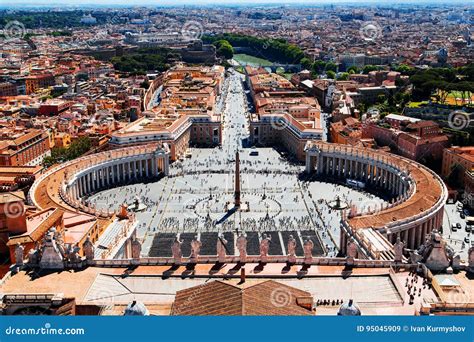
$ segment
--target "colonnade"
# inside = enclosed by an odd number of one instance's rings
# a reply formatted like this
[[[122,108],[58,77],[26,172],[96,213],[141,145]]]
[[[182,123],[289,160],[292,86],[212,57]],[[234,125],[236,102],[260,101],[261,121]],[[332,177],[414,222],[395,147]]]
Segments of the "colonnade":
[[[310,174],[314,172],[318,175],[344,179],[350,179],[355,181],[359,181],[374,188],[379,188],[389,191],[392,196],[400,196],[405,194],[409,188],[409,178],[405,172],[399,169],[384,158],[374,159],[364,155],[355,153],[352,149],[332,148],[320,148],[313,146],[313,148],[306,149],[306,173]]]
[[[154,151],[134,149],[130,148],[131,153],[122,155],[118,158],[103,158],[101,162],[94,165],[87,166],[72,175],[65,184],[65,194],[73,201],[80,201],[80,198],[94,192],[122,183],[162,175],[167,176],[169,173],[169,151],[163,148],[159,148]],[[108,152],[103,152],[104,156]]]
[[[362,182],[365,186],[388,192],[394,199],[393,203],[383,206],[381,210],[375,213],[369,212],[356,214],[356,216],[372,215],[367,227],[361,226],[359,220],[354,228],[351,224],[352,218],[345,215],[341,223],[340,250],[345,251],[347,241],[350,237],[354,238],[364,251],[364,256],[375,259],[381,258],[385,259],[394,254],[390,251],[399,236],[404,243],[406,248],[413,250],[418,248],[424,241],[426,236],[434,229],[438,229],[442,226],[444,205],[447,198],[447,190],[441,179],[432,171],[412,161],[396,156],[392,156],[379,152],[357,147],[319,142],[310,142],[305,146],[306,158],[306,173],[313,173],[331,179],[350,179],[356,182]],[[424,175],[433,185],[433,189],[441,189],[430,206],[421,208],[419,212],[415,212],[412,207],[404,205],[404,202],[424,195],[417,192],[417,182],[421,180],[414,179],[409,167],[417,167],[424,172],[416,172]],[[373,230],[373,233],[361,234],[364,229]]]
[[[416,221],[408,227],[399,226],[392,229],[387,229],[387,239],[393,244],[395,243],[398,236],[405,243],[405,247],[409,249],[415,249],[419,247],[424,241],[427,235],[433,231],[431,230],[437,229],[442,226],[443,216],[443,211],[438,211],[431,213],[429,212],[424,219],[422,219],[417,222]]]

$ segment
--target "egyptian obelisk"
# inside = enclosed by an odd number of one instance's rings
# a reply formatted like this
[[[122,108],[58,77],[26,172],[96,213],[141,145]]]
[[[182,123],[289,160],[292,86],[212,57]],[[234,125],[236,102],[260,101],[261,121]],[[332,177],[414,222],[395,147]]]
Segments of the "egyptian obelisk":
[[[239,153],[237,150],[235,160],[236,165],[235,168],[235,177],[234,198],[234,207],[236,208],[240,208],[241,203],[240,182],[240,162]]]

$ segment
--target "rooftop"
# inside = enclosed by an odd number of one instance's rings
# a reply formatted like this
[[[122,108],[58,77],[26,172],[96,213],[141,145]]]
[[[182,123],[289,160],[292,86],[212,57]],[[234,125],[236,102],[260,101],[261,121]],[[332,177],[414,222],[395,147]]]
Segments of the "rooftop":
[[[242,286],[227,283],[217,280],[190,288],[178,291],[172,309],[171,315],[311,315],[312,297],[310,293],[272,280],[268,280],[251,286],[242,288]],[[309,310],[299,305],[297,300],[301,298],[310,298]]]
[[[178,309],[171,307],[175,299],[184,314],[208,314],[225,310],[226,314],[241,312],[249,314],[279,314],[286,312],[285,304],[290,306],[290,314],[312,313],[296,305],[296,298],[307,298],[311,296],[315,302],[324,299],[354,300],[364,314],[412,315],[424,299],[435,303],[438,299],[436,294],[431,288],[422,289],[421,297],[415,297],[415,305],[409,305],[406,300],[403,285],[410,276],[408,272],[391,273],[389,268],[355,268],[348,272],[341,266],[311,266],[302,280],[297,277],[301,266],[293,266],[289,268],[284,264],[267,264],[261,270],[258,264],[246,264],[247,276],[245,283],[240,284],[236,264],[226,265],[217,272],[213,264],[197,264],[192,274],[183,266],[171,270],[169,266],[140,266],[131,271],[120,267],[112,268],[88,267],[80,271],[58,272],[34,275],[21,271],[6,281],[0,289],[4,293],[41,294],[49,294],[63,293],[65,297],[75,298],[78,304],[120,306],[121,313],[126,305],[134,300],[143,302],[152,314],[166,315]],[[202,298],[210,305],[198,305],[194,302],[188,309],[183,302],[194,293],[199,297],[198,288],[203,290]],[[339,306],[328,306],[316,307],[316,314],[336,315]],[[266,307],[273,304],[268,299],[272,293],[276,306],[282,305],[282,311],[277,307]],[[219,305],[219,297],[225,303],[236,305],[225,308]],[[460,281],[464,290],[469,288],[469,282]],[[213,280],[218,280],[214,286],[206,287]]]
[[[13,202],[17,202],[19,201],[24,202],[25,200],[25,196],[23,192],[21,191],[13,191],[15,192],[0,193],[0,204],[4,204]]]

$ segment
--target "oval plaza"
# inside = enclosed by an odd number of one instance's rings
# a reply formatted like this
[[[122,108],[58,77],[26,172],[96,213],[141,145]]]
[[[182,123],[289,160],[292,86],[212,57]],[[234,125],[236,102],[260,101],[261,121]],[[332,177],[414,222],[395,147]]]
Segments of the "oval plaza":
[[[112,222],[124,210],[122,203],[131,209],[132,203],[143,201],[143,190],[133,190],[133,184],[149,183],[150,197],[141,210],[136,206],[134,216],[139,223],[134,233],[145,245],[145,254],[155,251],[155,256],[171,256],[171,245],[173,238],[182,235],[187,251],[193,239],[207,237],[203,243],[215,245],[218,235],[225,232],[234,245],[229,250],[238,255],[236,244],[239,235],[247,231],[254,253],[258,255],[264,232],[272,238],[272,255],[287,255],[289,236],[296,238],[298,252],[302,255],[306,236],[311,236],[318,255],[345,255],[349,239],[356,244],[359,258],[381,260],[394,260],[393,246],[399,237],[407,248],[413,250],[419,247],[430,232],[441,227],[444,206],[447,196],[446,187],[439,177],[427,168],[410,160],[384,152],[310,140],[304,146],[305,168],[287,166],[287,172],[281,172],[280,158],[261,150],[261,157],[250,157],[240,145],[234,143],[249,136],[243,106],[238,102],[246,100],[241,93],[228,91],[228,87],[236,87],[240,80],[236,78],[211,82],[202,76],[197,69],[185,69],[175,71],[167,82],[173,81],[173,88],[177,87],[176,74],[183,78],[180,90],[172,90],[181,101],[192,101],[180,92],[198,91],[200,81],[220,87],[216,99],[204,101],[215,101],[211,116],[216,117],[219,105],[224,115],[219,116],[223,128],[222,147],[195,150],[197,155],[204,154],[203,161],[183,158],[186,148],[180,145],[179,154],[171,141],[153,142],[158,135],[156,123],[146,119],[150,127],[139,132],[149,144],[137,144],[134,139],[128,147],[120,147],[80,158],[57,166],[41,176],[31,188],[30,199],[38,208],[45,208],[52,205],[81,211],[95,215],[105,222]],[[349,194],[366,193],[359,198],[340,199],[336,188],[330,188],[331,184],[344,188]],[[163,191],[162,197],[153,196],[155,183],[159,185],[172,180],[174,188]],[[128,239],[128,244],[118,255],[130,255],[132,239]],[[170,210],[165,209],[174,206],[185,216],[184,221]],[[325,215],[332,215],[331,227],[324,227]],[[334,208],[329,204],[336,199],[342,202],[342,207]],[[186,120],[177,120],[188,125],[194,114],[188,112]],[[125,130],[119,134],[125,146],[128,134]],[[318,198],[319,191],[331,192],[327,198]],[[235,161],[233,154],[240,150],[242,160]],[[193,133],[187,138],[187,150],[193,142]],[[225,106],[224,101],[233,95],[236,99]],[[170,95],[164,95],[168,102],[178,101]],[[309,111],[313,120],[320,122],[314,111]],[[242,192],[242,198],[237,204],[234,197]],[[280,130],[278,134],[291,134],[289,130]],[[159,108],[155,120],[165,111]],[[104,191],[104,203],[97,203]],[[153,219],[142,211],[155,213]],[[300,208],[300,201],[305,202],[306,208]],[[304,124],[299,123],[297,127],[304,130]],[[223,77],[212,70],[214,77]],[[158,211],[157,207],[164,204],[165,208]],[[220,181],[224,176],[232,181]],[[181,197],[190,197],[187,203]],[[318,186],[330,187],[326,191]],[[156,254],[157,245],[162,249]],[[132,138],[138,133],[130,132]],[[192,132],[192,126],[185,126]],[[211,72],[205,68],[204,74]],[[125,192],[128,197],[120,197]]]
[[[245,67],[246,76],[219,67],[177,67],[165,73],[156,85],[161,99],[153,109],[113,135],[106,150],[57,165],[38,177],[29,192],[29,201],[53,222],[66,212],[69,221],[87,220],[87,231],[68,223],[47,229],[40,243],[15,246],[15,256],[20,273],[7,280],[2,289],[7,295],[6,311],[17,312],[32,308],[16,295],[19,289],[28,294],[34,304],[54,310],[54,303],[75,301],[79,310],[95,308],[99,314],[122,314],[130,303],[142,302],[142,312],[164,315],[195,314],[229,314],[225,302],[230,294],[262,301],[262,306],[272,302],[272,293],[283,290],[290,298],[289,306],[270,305],[267,312],[236,307],[236,314],[391,314],[432,314],[473,309],[457,302],[459,290],[439,286],[448,276],[450,282],[458,281],[464,289],[464,277],[446,273],[439,280],[436,273],[451,268],[460,274],[469,267],[449,250],[437,230],[441,228],[448,189],[436,174],[418,163],[380,150],[322,142],[324,119],[315,99],[308,99],[279,75],[268,75]],[[48,272],[31,281],[21,267],[30,267]],[[281,117],[282,110],[292,115],[291,120],[268,120],[269,116]],[[209,305],[188,306],[188,301],[194,298]]]

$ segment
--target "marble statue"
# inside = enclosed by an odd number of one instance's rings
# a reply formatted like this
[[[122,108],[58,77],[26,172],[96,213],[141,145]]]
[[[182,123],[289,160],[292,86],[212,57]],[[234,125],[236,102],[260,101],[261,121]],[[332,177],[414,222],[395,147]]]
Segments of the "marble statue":
[[[237,248],[239,252],[240,259],[239,259],[241,263],[245,263],[246,262],[247,252],[247,239],[245,233],[243,233],[236,239]]]
[[[94,246],[91,240],[90,241],[90,236],[87,236],[86,240],[83,245],[83,253],[85,256],[87,261],[88,260],[93,260],[94,258]]]
[[[28,265],[33,266],[33,267],[38,265],[39,259],[39,253],[38,249],[34,248],[36,249],[31,249],[28,253]]]
[[[468,255],[468,263],[469,271],[473,273],[474,273],[474,246],[473,246],[469,248]]]
[[[447,245],[437,230],[434,230],[427,234],[424,242],[417,250],[410,253],[410,259],[412,263],[423,263],[430,271],[439,272],[445,271],[448,267],[452,267],[456,269],[460,267],[460,259],[456,257],[453,249]]]
[[[260,243],[260,254],[261,262],[265,262],[267,261],[268,253],[271,241],[271,238],[269,237],[265,234],[263,234],[262,237],[262,239]]]
[[[44,238],[44,241],[42,245],[41,257],[39,263],[40,268],[45,269],[64,269],[64,258],[59,249],[55,237],[55,229],[51,228],[46,234]]]
[[[19,243],[17,243],[15,247],[15,262],[17,266],[22,266],[24,263],[23,259],[24,257],[24,247]]]
[[[224,237],[223,234],[219,234],[217,241],[217,246],[216,246],[218,258],[218,260],[220,263],[224,263],[225,262],[226,254],[226,246],[228,242]]]
[[[64,259],[68,258],[70,251],[71,246],[65,246],[63,240],[62,232],[59,231],[54,227],[50,229],[53,231],[54,235],[55,236],[53,236],[56,243],[56,245],[59,251]]]
[[[452,258],[451,267],[455,270],[459,270],[461,266],[461,259],[460,255],[457,255]]]
[[[132,259],[139,259],[141,254],[141,248],[142,248],[141,244],[136,237],[132,240],[131,245],[131,249]]]
[[[412,264],[416,264],[422,261],[424,256],[417,251],[411,251],[410,254],[410,261]]]
[[[141,200],[140,202],[140,198],[137,196],[136,195],[133,202],[135,210],[138,210],[140,206]]]
[[[311,239],[307,238],[304,243],[303,245],[304,255],[304,259],[305,263],[307,263],[311,262],[313,258],[312,253],[314,247],[314,243]]]
[[[357,246],[353,237],[351,237],[348,242],[347,245],[347,257],[354,259],[357,258],[358,253]]]
[[[191,241],[191,254],[190,258],[195,261],[196,260],[198,259],[200,251],[202,244],[200,240],[199,241],[198,236],[194,236],[196,237]]]
[[[295,263],[296,261],[296,239],[292,236],[294,235],[290,235],[289,238],[287,246],[288,260],[289,263]]]
[[[71,247],[68,254],[68,258],[71,263],[76,263],[81,261],[80,251],[80,247],[76,243],[75,245]]]
[[[398,235],[396,243],[394,245],[394,250],[395,254],[394,261],[397,262],[402,262],[403,257],[404,245],[399,236]]]
[[[172,254],[174,261],[175,264],[180,264],[182,260],[182,253],[181,246],[183,242],[183,241],[180,240],[178,236],[177,235],[171,247],[172,251]]]
[[[428,269],[436,272],[443,271],[449,267],[454,253],[451,249],[447,248],[448,247],[437,230],[433,230],[430,235],[430,239],[427,247],[425,250],[423,261]]]

